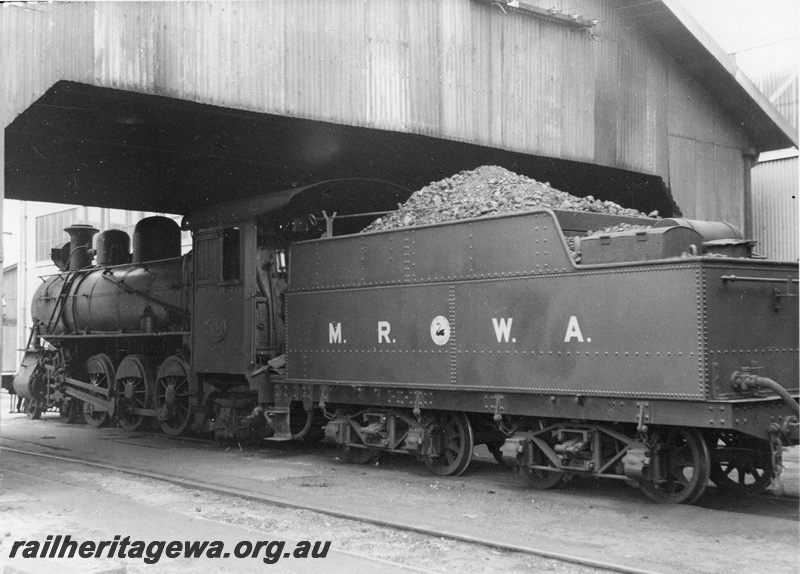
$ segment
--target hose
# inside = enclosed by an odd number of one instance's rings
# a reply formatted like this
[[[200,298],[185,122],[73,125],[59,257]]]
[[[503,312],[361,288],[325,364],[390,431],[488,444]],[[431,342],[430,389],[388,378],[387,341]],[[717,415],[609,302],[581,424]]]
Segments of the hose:
[[[784,387],[772,379],[739,372],[735,372],[732,376],[732,383],[735,389],[746,390],[752,388],[766,388],[771,390],[780,396],[783,400],[793,411],[796,416],[800,416],[800,405],[788,392]]]
[[[314,417],[314,413],[313,408],[306,411],[306,421],[304,427],[297,433],[291,435],[291,440],[297,440],[304,437],[308,433],[311,428],[313,421]]]

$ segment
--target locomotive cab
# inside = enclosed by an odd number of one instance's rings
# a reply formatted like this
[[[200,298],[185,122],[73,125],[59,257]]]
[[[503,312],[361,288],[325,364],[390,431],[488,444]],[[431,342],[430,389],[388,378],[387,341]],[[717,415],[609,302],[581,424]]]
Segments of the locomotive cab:
[[[204,228],[194,232],[194,292],[192,356],[196,373],[225,373],[242,375],[252,369],[253,365],[262,363],[275,348],[275,332],[269,319],[272,310],[267,308],[268,294],[259,289],[255,265],[245,265],[244,261],[257,261],[255,222],[251,220],[225,226]]]
[[[275,406],[275,383],[283,380],[283,357],[287,346],[285,300],[289,271],[288,250],[293,242],[319,238],[327,231],[320,218],[309,217],[311,206],[319,214],[319,205],[324,204],[334,212],[345,214],[370,203],[380,209],[388,208],[407,195],[406,190],[379,190],[360,201],[351,189],[311,186],[236,201],[195,212],[184,218],[183,227],[193,232],[194,257],[194,287],[192,318],[192,368],[201,383],[202,396],[195,423],[196,430],[213,430],[217,437],[248,441],[273,433],[279,438],[289,438],[294,434],[289,423],[289,405]],[[301,406],[295,416],[301,430],[310,424],[312,414]]]

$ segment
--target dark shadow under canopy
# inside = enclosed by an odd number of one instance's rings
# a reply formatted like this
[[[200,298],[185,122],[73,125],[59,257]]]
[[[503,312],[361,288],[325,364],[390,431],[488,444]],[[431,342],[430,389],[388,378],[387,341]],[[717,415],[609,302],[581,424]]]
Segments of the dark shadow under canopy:
[[[483,165],[498,165],[578,196],[591,195],[645,212],[656,210],[666,217],[680,214],[660,177],[584,163],[541,157],[422,135],[380,130],[220,107],[158,96],[62,81],[54,85],[6,128],[6,198],[183,214],[224,202],[290,190],[327,181],[353,178],[383,182],[378,187],[403,188],[410,193],[440,179]]]

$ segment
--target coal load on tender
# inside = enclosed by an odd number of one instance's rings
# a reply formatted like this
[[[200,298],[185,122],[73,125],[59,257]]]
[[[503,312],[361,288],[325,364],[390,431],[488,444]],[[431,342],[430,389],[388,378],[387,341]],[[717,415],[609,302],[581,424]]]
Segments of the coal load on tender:
[[[578,197],[551,187],[549,183],[535,180],[498,166],[482,166],[473,170],[461,172],[453,176],[434,182],[414,193],[398,211],[390,213],[376,220],[361,232],[367,232],[438,223],[456,220],[545,208],[550,209],[600,213],[633,217],[658,219],[657,211],[646,214],[634,209],[625,208],[611,201],[601,201],[592,196]],[[622,224],[589,232],[595,234],[645,229],[650,226]],[[573,249],[572,238],[567,238],[570,249]]]

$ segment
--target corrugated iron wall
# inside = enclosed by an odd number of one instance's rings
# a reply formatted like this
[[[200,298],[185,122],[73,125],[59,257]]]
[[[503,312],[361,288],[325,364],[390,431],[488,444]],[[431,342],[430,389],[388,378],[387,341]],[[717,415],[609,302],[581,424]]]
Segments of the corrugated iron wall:
[[[19,54],[19,59],[3,57],[0,72],[11,84],[3,84],[4,126],[59,78],[243,109],[436,136],[534,154],[611,166],[663,176],[686,217],[726,218],[741,225],[742,210],[725,207],[728,201],[741,205],[744,167],[734,151],[747,146],[743,135],[696,84],[682,77],[674,62],[614,2],[595,0],[540,0],[537,4],[600,21],[592,30],[581,30],[515,13],[513,9],[477,0],[266,0],[255,2],[116,2],[16,5],[0,4],[0,41],[5,52]]]
[[[798,175],[799,163],[797,151],[793,150],[780,159],[762,161],[752,169],[753,193],[753,238],[759,241],[758,249],[770,258],[775,259],[798,260],[798,238],[800,226],[798,214],[800,183]],[[786,119],[794,126],[798,126],[798,55],[800,51],[800,37],[793,37],[734,54],[736,64],[746,73]]]
[[[754,238],[760,241],[757,250],[772,259],[797,261],[800,256],[799,250],[800,240],[798,232],[800,228],[800,216],[798,212],[799,199],[797,192],[800,187],[799,162],[796,154],[792,157],[760,163],[753,171],[753,222]]]
[[[94,5],[85,3],[73,3],[56,6],[41,3],[2,3],[0,7],[0,128],[4,128],[57,81],[64,79],[87,83],[93,83],[94,39],[88,32],[92,29]],[[0,332],[0,370],[9,371],[16,369],[15,344],[16,336],[4,326]],[[0,291],[16,290],[16,278],[7,278],[4,286],[3,273],[0,273]],[[0,270],[3,265],[2,205],[0,207]],[[0,201],[5,197],[5,170],[0,168]],[[5,135],[0,133],[0,158],[5,158]],[[12,349],[12,356],[8,355],[7,349]]]
[[[95,79],[93,74],[94,58],[94,39],[92,34],[94,14],[94,4],[77,2],[57,5],[42,3],[0,3],[0,126],[5,127],[54,83],[63,79],[92,84]]]
[[[738,127],[731,124],[717,104],[676,63],[667,67],[669,98],[668,161],[669,183],[676,201],[687,218],[728,221],[745,229],[744,220],[745,168],[742,154],[747,147]]]
[[[17,366],[17,351],[16,338],[18,319],[17,310],[17,285],[18,267],[14,265],[7,268],[0,266],[0,270],[3,300],[0,339],[3,343],[0,347],[0,366],[2,366],[2,372],[14,371]]]

